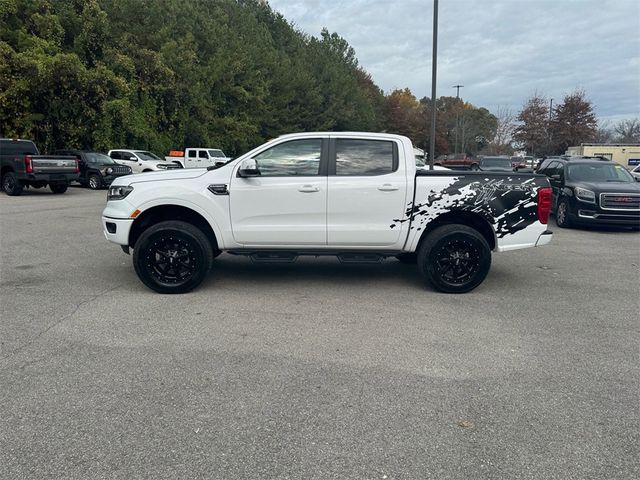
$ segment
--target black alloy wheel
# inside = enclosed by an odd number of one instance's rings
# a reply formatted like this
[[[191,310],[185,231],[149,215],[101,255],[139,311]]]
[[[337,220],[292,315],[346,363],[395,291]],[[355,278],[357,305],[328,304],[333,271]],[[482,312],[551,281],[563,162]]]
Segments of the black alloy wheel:
[[[491,250],[485,238],[476,230],[468,226],[456,224],[451,224],[439,227],[430,232],[420,246],[418,256],[418,265],[421,273],[436,290],[448,293],[464,293],[476,288],[486,278],[491,264]]]
[[[556,211],[556,222],[559,228],[569,228],[571,225],[571,221],[569,215],[569,207],[568,203],[565,199],[561,199],[558,204]]]
[[[6,172],[2,177],[2,188],[7,195],[12,196],[17,196],[21,194],[23,190],[23,186],[22,185],[17,178],[14,172]]]
[[[153,290],[162,293],[184,293],[193,289],[203,281],[210,269],[213,259],[211,244],[205,235],[200,229],[189,223],[178,221],[167,221],[156,224],[144,231],[136,243],[134,250],[133,261],[136,272],[143,283]]]
[[[95,174],[91,174],[89,177],[88,181],[88,185],[90,189],[97,190],[101,188],[102,188],[102,182],[101,177]]]

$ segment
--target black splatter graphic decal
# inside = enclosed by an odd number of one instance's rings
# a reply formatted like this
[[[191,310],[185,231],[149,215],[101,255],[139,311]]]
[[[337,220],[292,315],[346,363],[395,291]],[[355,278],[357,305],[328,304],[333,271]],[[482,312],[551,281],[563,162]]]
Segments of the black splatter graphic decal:
[[[497,237],[501,238],[524,229],[538,220],[537,213],[537,190],[545,181],[544,177],[527,177],[496,175],[470,175],[450,178],[451,183],[445,188],[438,191],[430,190],[420,202],[416,196],[416,203],[410,202],[403,219],[394,219],[389,228],[394,228],[405,222],[411,222],[411,229],[422,230],[429,223],[444,213],[455,211],[469,211],[480,215],[493,225]],[[420,176],[416,188],[420,191]]]

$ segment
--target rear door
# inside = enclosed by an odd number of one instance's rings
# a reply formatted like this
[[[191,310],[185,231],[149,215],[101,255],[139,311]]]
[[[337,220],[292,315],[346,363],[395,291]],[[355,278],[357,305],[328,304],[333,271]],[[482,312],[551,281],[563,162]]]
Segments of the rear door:
[[[392,226],[397,218],[405,211],[407,203],[407,172],[404,162],[405,154],[399,141],[388,139],[354,138],[338,138],[331,138],[329,160],[327,219],[328,246],[333,247],[379,247],[400,248],[404,240],[401,236],[400,229]]]
[[[231,222],[234,239],[241,244],[249,246],[326,246],[327,177],[326,172],[328,140],[317,137],[312,138],[287,140],[265,149],[253,157],[259,172],[259,176],[241,178],[237,174],[241,162],[234,169],[229,187]]]

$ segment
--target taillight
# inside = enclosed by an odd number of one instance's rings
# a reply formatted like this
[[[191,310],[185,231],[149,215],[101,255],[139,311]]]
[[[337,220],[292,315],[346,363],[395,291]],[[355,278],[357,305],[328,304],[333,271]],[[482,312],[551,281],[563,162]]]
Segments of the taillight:
[[[33,173],[33,169],[32,158],[30,155],[26,155],[24,158],[25,170],[26,173]]]
[[[79,160],[77,159],[75,159],[75,173],[79,173],[80,171]]]
[[[552,188],[548,187],[538,188],[537,199],[537,210],[538,220],[543,224],[547,224],[549,216],[551,210],[552,200]]]

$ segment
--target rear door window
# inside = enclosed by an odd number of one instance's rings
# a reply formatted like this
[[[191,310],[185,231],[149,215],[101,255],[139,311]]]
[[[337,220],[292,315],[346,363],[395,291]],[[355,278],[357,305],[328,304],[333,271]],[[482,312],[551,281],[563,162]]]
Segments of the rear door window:
[[[389,174],[397,170],[398,166],[398,160],[397,147],[394,142],[385,140],[351,139],[336,139],[335,146],[335,175],[340,176],[376,176]]]
[[[7,140],[0,143],[0,154],[5,155],[14,155],[18,156],[27,155],[38,155],[38,151],[34,143],[30,141],[18,140],[19,141]]]

